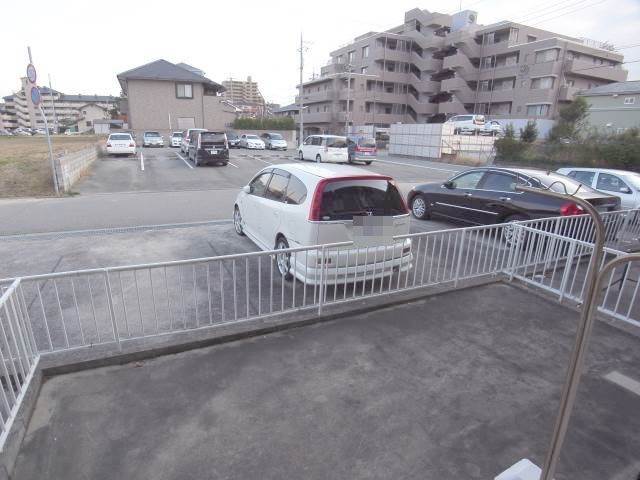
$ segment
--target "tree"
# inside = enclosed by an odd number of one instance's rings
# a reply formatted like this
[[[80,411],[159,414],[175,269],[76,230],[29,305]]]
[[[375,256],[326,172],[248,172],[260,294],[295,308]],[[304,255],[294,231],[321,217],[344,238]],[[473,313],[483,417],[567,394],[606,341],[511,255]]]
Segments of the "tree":
[[[549,136],[549,140],[553,142],[558,142],[564,139],[573,140],[577,140],[586,127],[588,114],[589,105],[583,97],[577,97],[574,101],[560,109],[558,115],[558,121],[550,131]]]
[[[528,121],[524,129],[520,129],[520,137],[522,141],[528,143],[534,143],[538,136],[538,132],[537,125],[535,121]]]
[[[505,127],[504,138],[508,138],[513,139],[515,138],[515,132],[514,127],[512,123],[510,123]]]
[[[236,118],[233,123],[233,127],[236,129],[245,130],[295,130],[295,123],[292,117],[286,116],[288,117],[273,117],[251,118]]]

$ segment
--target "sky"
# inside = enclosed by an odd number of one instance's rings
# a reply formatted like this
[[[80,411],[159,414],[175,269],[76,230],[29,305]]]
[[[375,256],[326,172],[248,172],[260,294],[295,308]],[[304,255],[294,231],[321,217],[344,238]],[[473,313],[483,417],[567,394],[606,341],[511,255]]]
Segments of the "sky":
[[[2,30],[4,42],[0,48],[0,97],[18,90],[28,62],[27,46],[31,47],[40,85],[47,82],[50,74],[54,88],[68,94],[119,94],[118,73],[162,58],[174,63],[184,62],[203,70],[210,79],[219,82],[229,78],[242,79],[251,76],[267,100],[285,105],[293,101],[299,76],[299,41],[303,33],[305,62],[304,79],[309,77],[328,61],[330,52],[366,32],[384,30],[403,23],[404,12],[416,7],[446,13],[468,9],[478,11],[478,23],[486,25],[503,20],[512,20],[566,35],[610,42],[621,48],[626,61],[640,60],[640,0],[465,0],[461,1],[427,0],[362,1],[324,0],[321,4],[289,1],[240,0],[236,3],[192,0],[186,4],[163,0],[150,2],[136,1],[110,6],[102,1],[30,0],[27,8],[23,2],[4,2],[2,9]],[[625,65],[629,72],[628,80],[640,80],[640,61]],[[32,19],[28,17],[29,10],[37,13]]]

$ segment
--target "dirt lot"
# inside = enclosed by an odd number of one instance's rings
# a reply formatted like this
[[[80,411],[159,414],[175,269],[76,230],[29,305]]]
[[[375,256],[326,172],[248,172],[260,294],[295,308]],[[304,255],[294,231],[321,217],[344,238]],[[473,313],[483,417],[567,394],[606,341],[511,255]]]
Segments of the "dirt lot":
[[[0,197],[52,196],[54,193],[49,160],[47,142],[45,136],[17,137],[0,137]],[[54,153],[61,153],[65,151],[76,151],[84,148],[99,141],[99,136],[56,136],[52,137]]]

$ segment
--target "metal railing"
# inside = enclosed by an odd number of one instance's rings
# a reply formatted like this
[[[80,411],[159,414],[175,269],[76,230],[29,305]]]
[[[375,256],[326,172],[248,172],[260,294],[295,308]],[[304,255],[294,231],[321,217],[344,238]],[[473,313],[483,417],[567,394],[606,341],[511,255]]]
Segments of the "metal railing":
[[[364,246],[348,242],[178,261],[27,276],[20,279],[21,296],[37,353],[47,353],[114,343],[118,345],[130,340],[237,323],[297,311],[316,311],[321,315],[325,306],[404,291],[436,286],[457,286],[459,282],[479,277],[505,275],[557,294],[560,299],[581,300],[586,266],[592,251],[593,228],[586,216],[576,216],[445,230],[397,236],[384,245]],[[640,314],[634,310],[637,273],[628,270],[619,282],[612,278],[600,309],[603,313],[637,324]],[[636,211],[605,213],[610,255],[620,255],[620,246],[640,237],[640,227],[635,220]]]
[[[0,404],[0,452],[4,447],[5,441],[18,412],[26,391],[38,364],[39,356],[28,315],[19,278],[7,286],[0,286],[0,379],[1,383]]]

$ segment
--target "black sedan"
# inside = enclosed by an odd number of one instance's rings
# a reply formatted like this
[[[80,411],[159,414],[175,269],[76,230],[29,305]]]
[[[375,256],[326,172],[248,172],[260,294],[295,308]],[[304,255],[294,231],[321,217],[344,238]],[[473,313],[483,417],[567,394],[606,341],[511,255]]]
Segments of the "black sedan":
[[[621,202],[618,197],[607,195],[581,184],[573,179],[553,172],[531,169],[483,167],[471,169],[458,174],[443,183],[433,183],[420,185],[411,190],[408,196],[408,203],[414,216],[420,219],[439,217],[475,225],[486,225],[521,220],[580,214],[585,213],[572,201],[545,196],[541,193],[515,191],[516,183],[537,188],[549,188],[556,192],[572,194],[588,201],[602,212],[618,210]]]

